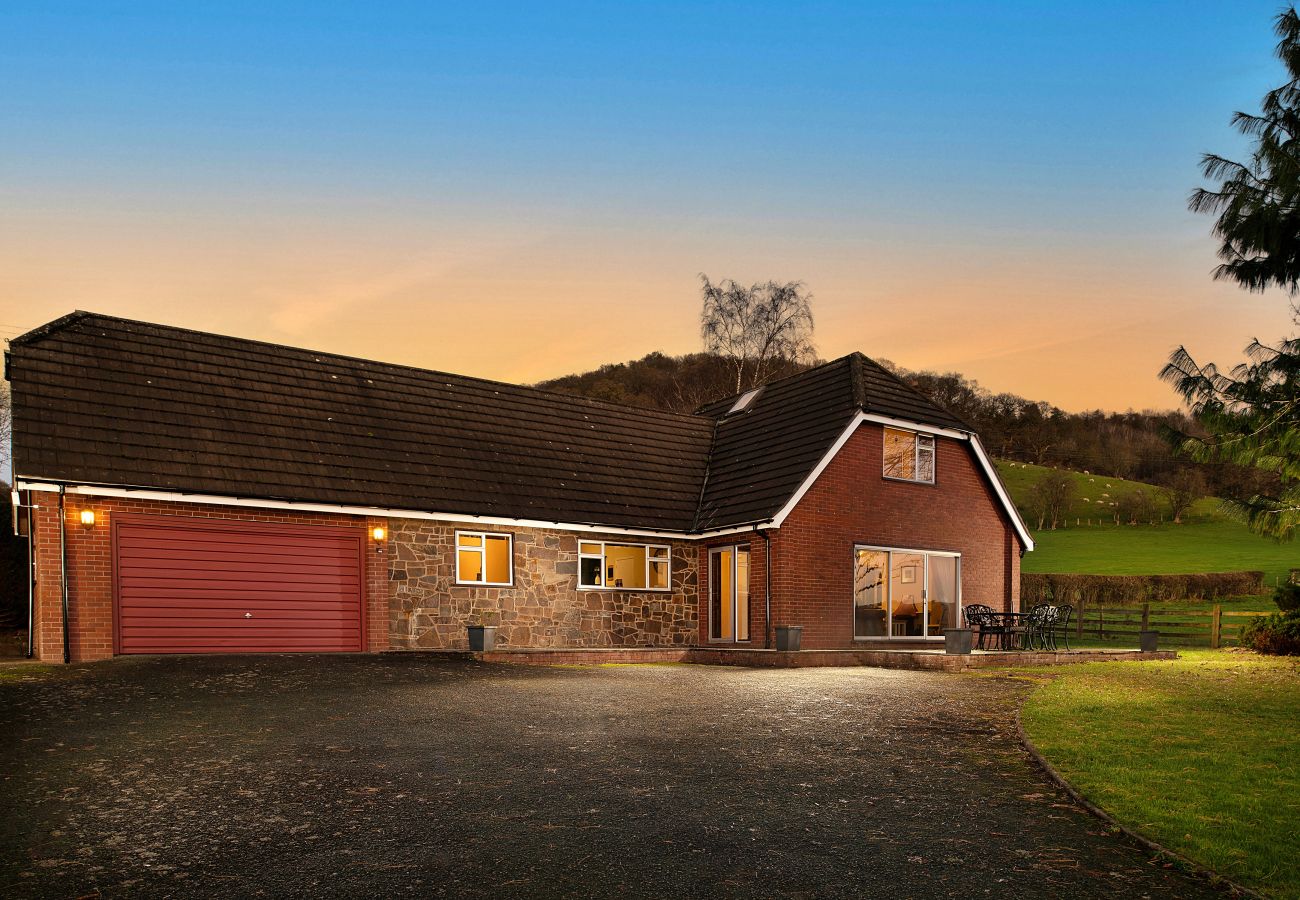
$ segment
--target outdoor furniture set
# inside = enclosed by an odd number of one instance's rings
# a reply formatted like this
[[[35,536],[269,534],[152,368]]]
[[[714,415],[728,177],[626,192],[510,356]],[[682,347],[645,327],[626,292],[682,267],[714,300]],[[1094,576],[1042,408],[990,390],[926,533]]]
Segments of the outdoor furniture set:
[[[1002,650],[1045,650],[1056,651],[1058,631],[1064,637],[1064,649],[1069,650],[1068,626],[1073,610],[1072,606],[1040,604],[1023,613],[1002,612],[982,604],[971,604],[964,609],[967,627],[978,630],[978,648]]]

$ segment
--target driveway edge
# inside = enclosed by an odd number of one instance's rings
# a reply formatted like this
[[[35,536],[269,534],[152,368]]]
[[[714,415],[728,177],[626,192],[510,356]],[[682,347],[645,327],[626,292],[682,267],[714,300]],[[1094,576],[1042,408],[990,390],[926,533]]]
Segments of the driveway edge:
[[[1225,892],[1258,900],[1269,900],[1265,896],[1201,865],[1183,854],[1172,850],[1121,823],[1110,814],[1089,800],[1062,776],[1038,750],[1023,728],[1021,717],[1021,706],[1015,710],[1014,723],[1018,739],[1033,761],[1055,785],[1065,792],[1082,808],[1148,850],[1178,861],[1189,871]]]

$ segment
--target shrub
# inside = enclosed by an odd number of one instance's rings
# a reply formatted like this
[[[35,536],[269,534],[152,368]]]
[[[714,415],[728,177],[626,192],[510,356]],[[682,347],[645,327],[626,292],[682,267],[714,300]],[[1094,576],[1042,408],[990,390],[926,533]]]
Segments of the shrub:
[[[1262,572],[1235,572],[1157,575],[1103,575],[1068,573],[1026,574],[1021,575],[1021,603],[1027,607],[1037,603],[1051,602],[1095,606],[1118,606],[1189,599],[1202,600],[1216,600],[1236,596],[1260,594],[1264,589]]]
[[[1274,595],[1274,600],[1279,609],[1285,612],[1300,610],[1300,583],[1291,582],[1278,587]]]
[[[1300,610],[1293,610],[1254,618],[1242,628],[1240,636],[1242,645],[1261,653],[1276,655],[1300,655]]]

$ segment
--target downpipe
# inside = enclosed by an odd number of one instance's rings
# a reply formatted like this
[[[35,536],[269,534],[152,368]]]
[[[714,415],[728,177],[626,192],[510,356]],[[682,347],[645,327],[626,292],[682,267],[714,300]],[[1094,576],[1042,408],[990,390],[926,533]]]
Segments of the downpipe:
[[[25,512],[27,520],[27,554],[28,620],[26,656],[29,660],[34,657],[34,617],[36,577],[36,569],[34,533],[34,520],[29,492],[29,502],[25,506]]]
[[[66,530],[65,499],[66,487],[62,483],[59,487],[59,529],[61,572],[61,603],[63,646],[63,662],[67,665],[70,661],[69,602],[67,563]]]
[[[764,649],[772,649],[772,634],[771,611],[772,606],[771,587],[771,538],[767,530],[758,530],[765,541],[765,628]]]

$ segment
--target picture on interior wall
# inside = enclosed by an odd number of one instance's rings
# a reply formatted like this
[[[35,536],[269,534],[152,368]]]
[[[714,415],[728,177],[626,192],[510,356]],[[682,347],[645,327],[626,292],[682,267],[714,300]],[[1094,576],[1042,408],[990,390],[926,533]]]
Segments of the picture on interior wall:
[[[914,583],[916,580],[916,566],[904,566],[901,570],[901,583]]]

